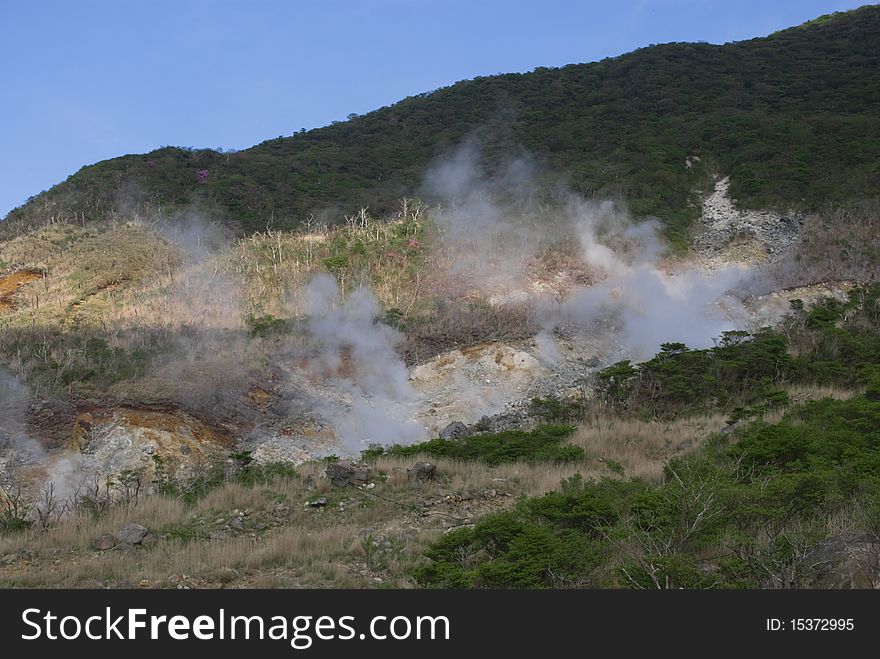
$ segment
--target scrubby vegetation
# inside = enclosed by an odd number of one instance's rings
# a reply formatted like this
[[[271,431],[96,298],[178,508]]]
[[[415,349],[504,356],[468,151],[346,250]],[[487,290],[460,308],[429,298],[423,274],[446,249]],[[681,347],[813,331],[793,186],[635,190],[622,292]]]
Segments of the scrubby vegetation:
[[[862,200],[851,200],[807,216],[796,243],[784,257],[770,268],[771,275],[780,284],[787,287],[804,286],[823,282],[848,281],[877,281],[880,277],[880,197]]]
[[[716,436],[705,449],[695,455],[672,460],[666,468],[666,480],[660,485],[638,480],[585,482],[578,476],[563,482],[560,490],[541,497],[521,500],[513,509],[484,518],[473,527],[450,532],[426,553],[433,561],[414,573],[421,585],[449,587],[637,587],[641,588],[754,587],[806,587],[810,577],[809,550],[835,531],[853,529],[880,531],[880,396],[875,384],[866,395],[845,401],[821,400],[793,409],[778,423],[755,422],[735,438]]]
[[[669,343],[651,360],[634,365],[627,361],[617,363],[598,373],[598,391],[604,401],[618,412],[664,418],[684,414],[717,410],[729,413],[733,420],[762,413],[789,402],[784,386],[794,383],[833,384],[850,387],[862,386],[879,372],[880,366],[880,283],[852,289],[846,301],[828,297],[807,310],[799,299],[792,303],[791,313],[784,318],[778,330],[767,328],[751,334],[744,331],[725,332],[712,349],[692,350],[680,343]]]
[[[48,220],[90,221],[140,213],[167,216],[196,207],[214,217],[223,217],[246,231],[296,227],[321,208],[331,220],[365,205],[381,216],[394,208],[399,197],[417,190],[428,162],[471,136],[483,143],[486,169],[491,173],[523,147],[551,171],[566,172],[568,186],[588,196],[623,196],[637,215],[656,215],[666,223],[670,237],[681,243],[696,212],[691,203],[694,188],[705,188],[716,169],[732,177],[731,193],[743,206],[819,209],[829,202],[875,195],[880,183],[875,165],[880,151],[878,40],[880,9],[870,6],[756,39],[721,46],[679,43],[653,46],[601,62],[467,80],[331,126],[268,141],[236,154],[166,147],[144,155],[126,156],[91,165],[9,215],[1,230],[12,231]]]
[[[764,402],[786,402],[784,394],[774,387],[789,364],[788,346],[784,338],[769,330],[752,335],[741,331],[727,332],[721,338],[717,347],[704,350],[691,350],[681,343],[664,344],[660,353],[650,360],[637,365],[631,365],[629,361],[620,362],[601,371],[598,376],[600,393],[605,402],[618,411],[665,417],[711,409],[729,410],[733,407]]]
[[[531,431],[514,430],[496,433],[486,433],[448,440],[438,438],[425,442],[404,446],[396,445],[386,448],[380,447],[365,451],[364,458],[370,458],[385,455],[400,457],[415,456],[423,454],[433,458],[440,457],[465,460],[478,460],[490,465],[495,465],[505,462],[567,462],[580,460],[585,457],[584,450],[580,447],[568,444],[563,446],[562,442],[574,432],[575,426],[555,425],[542,425]]]
[[[595,478],[608,471],[599,456],[617,457],[634,473],[646,473],[663,462],[652,427],[641,422],[621,424],[603,420],[596,426],[585,425],[567,439],[582,450],[584,458],[569,462],[502,462],[493,466],[481,460],[427,456],[372,455],[370,459],[376,474],[369,488],[332,488],[320,474],[326,464],[320,460],[295,467],[281,464],[256,465],[246,453],[233,454],[231,462],[186,481],[177,481],[160,468],[153,483],[138,474],[126,474],[115,484],[97,483],[97,490],[85,489],[77,504],[62,517],[44,514],[36,523],[30,509],[46,503],[11,497],[0,502],[0,511],[7,511],[9,523],[0,535],[0,583],[5,586],[144,587],[286,587],[290,586],[413,587],[412,569],[425,562],[423,551],[447,529],[476,518],[488,511],[504,509],[518,495],[542,495],[577,472]],[[147,526],[152,536],[147,543],[123,551],[95,551],[93,544],[102,534],[114,532],[130,520]],[[435,481],[413,484],[405,472],[418,459],[429,459],[438,466]],[[670,434],[696,440],[706,426],[718,426],[715,419],[689,421]],[[151,486],[158,486],[158,493],[146,495]]]

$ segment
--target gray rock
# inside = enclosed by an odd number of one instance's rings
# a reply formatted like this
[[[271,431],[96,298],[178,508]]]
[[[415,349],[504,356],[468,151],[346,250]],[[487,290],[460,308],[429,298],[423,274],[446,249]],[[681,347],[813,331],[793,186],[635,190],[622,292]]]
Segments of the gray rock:
[[[462,438],[470,435],[471,433],[467,425],[460,421],[454,421],[445,426],[439,433],[439,437],[445,440]]]
[[[435,464],[428,462],[421,461],[414,464],[412,468],[407,470],[408,481],[411,483],[425,482],[433,480],[436,476],[436,466]]]
[[[136,545],[141,544],[148,533],[148,529],[141,525],[130,521],[117,532],[116,537],[120,544]]]
[[[534,424],[534,420],[529,419],[527,409],[508,409],[496,415],[482,417],[474,426],[474,431],[480,433],[496,433],[511,430],[529,430]]]
[[[234,515],[228,520],[227,524],[230,528],[234,530],[239,531],[243,530],[244,526],[242,518],[238,515]]]
[[[745,425],[746,422],[742,420],[738,420],[732,423],[729,423],[723,428],[718,432],[722,436],[726,436]]]
[[[116,537],[111,534],[101,534],[93,543],[93,547],[99,551],[105,551],[113,548],[117,543]]]
[[[325,469],[325,474],[333,487],[346,487],[348,486],[359,487],[367,483],[370,479],[372,475],[372,469],[369,465],[361,463],[355,463],[349,460],[341,460],[328,463]]]

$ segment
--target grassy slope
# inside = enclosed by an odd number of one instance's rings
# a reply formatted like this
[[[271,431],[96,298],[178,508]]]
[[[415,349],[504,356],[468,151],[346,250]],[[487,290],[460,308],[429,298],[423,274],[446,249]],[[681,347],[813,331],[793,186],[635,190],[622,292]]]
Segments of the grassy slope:
[[[732,193],[744,206],[817,207],[849,197],[871,194],[880,186],[880,57],[875,45],[880,37],[880,7],[869,7],[821,19],[764,38],[719,46],[683,43],[654,46],[601,62],[474,79],[409,99],[354,119],[293,136],[270,140],[244,151],[229,154],[167,147],[144,155],[123,156],[87,167],[8,215],[10,228],[51,218],[101,218],[138,207],[165,214],[192,205],[237,222],[243,230],[294,226],[316,209],[350,210],[365,204],[384,214],[400,196],[417,191],[425,166],[450,147],[475,134],[481,141],[488,170],[524,148],[551,171],[564,172],[569,186],[588,195],[622,194],[638,214],[657,214],[668,224],[672,237],[681,236],[696,211],[689,205],[694,187],[707,184],[707,173],[718,169],[732,176]],[[689,170],[683,164],[689,155],[700,155],[701,161]],[[198,182],[198,170],[207,170],[207,180]]]
[[[380,475],[373,490],[332,489],[322,476],[323,462],[306,463],[292,473],[289,467],[253,480],[230,479],[214,484],[194,500],[179,496],[142,496],[102,506],[84,505],[60,521],[52,516],[47,533],[37,525],[24,532],[4,531],[4,506],[0,503],[0,578],[1,587],[123,587],[175,588],[180,583],[193,588],[236,587],[412,587],[411,569],[425,562],[423,551],[447,529],[511,506],[518,496],[538,496],[558,487],[560,480],[579,473],[591,479],[611,474],[608,464],[621,465],[627,475],[654,481],[662,475],[663,461],[682,452],[684,446],[698,445],[708,434],[724,425],[722,416],[693,417],[670,424],[661,439],[654,424],[640,421],[600,418],[581,427],[569,441],[586,453],[582,459],[566,463],[512,462],[491,466],[482,462],[421,455],[407,457],[383,456],[371,461]],[[114,533],[131,519],[151,528],[152,541],[134,551],[96,551],[91,543],[103,533]],[[437,465],[437,481],[411,484],[405,472],[416,460],[428,458]],[[326,508],[310,508],[302,505],[323,496],[329,500]]]

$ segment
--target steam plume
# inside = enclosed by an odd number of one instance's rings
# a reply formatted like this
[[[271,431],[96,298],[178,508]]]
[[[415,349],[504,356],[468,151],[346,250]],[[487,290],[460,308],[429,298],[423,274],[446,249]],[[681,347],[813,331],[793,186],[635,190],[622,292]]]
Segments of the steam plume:
[[[408,381],[409,372],[394,348],[402,338],[396,330],[376,321],[380,308],[375,296],[366,288],[359,288],[345,299],[340,301],[340,292],[334,277],[320,273],[308,284],[306,291],[306,309],[309,314],[308,331],[318,351],[309,361],[308,368],[341,388],[351,400],[348,406],[320,404],[318,412],[330,421],[344,448],[356,452],[371,443],[410,443],[424,436],[424,428],[408,419],[408,405],[417,398]]]
[[[490,302],[531,302],[545,331],[539,335],[539,347],[546,360],[557,359],[550,331],[559,326],[572,324],[585,330],[610,332],[622,355],[635,359],[651,356],[663,342],[681,341],[695,348],[710,346],[714,337],[746,321],[740,302],[726,293],[748,279],[748,269],[736,265],[710,272],[696,265],[673,265],[664,261],[666,246],[659,232],[660,224],[654,220],[635,222],[620,202],[587,200],[571,192],[558,192],[545,203],[536,202],[535,170],[529,161],[513,161],[491,180],[480,171],[478,150],[471,141],[429,170],[425,184],[426,192],[444,199],[437,221],[443,231],[444,247],[457,254],[449,273],[452,280],[467,278],[466,288],[479,288]],[[569,260],[540,272],[540,257],[548,250],[569,256]]]

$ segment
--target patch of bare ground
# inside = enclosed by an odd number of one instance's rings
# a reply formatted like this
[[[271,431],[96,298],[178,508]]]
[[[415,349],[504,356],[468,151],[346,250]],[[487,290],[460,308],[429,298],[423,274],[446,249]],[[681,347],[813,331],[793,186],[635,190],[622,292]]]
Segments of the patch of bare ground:
[[[17,291],[24,286],[42,277],[42,272],[35,270],[20,270],[0,277],[0,313],[14,309],[14,297]]]

